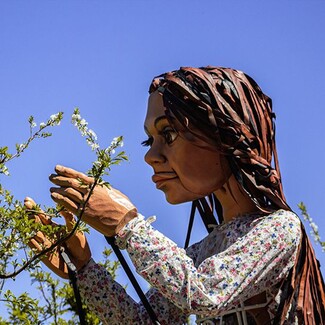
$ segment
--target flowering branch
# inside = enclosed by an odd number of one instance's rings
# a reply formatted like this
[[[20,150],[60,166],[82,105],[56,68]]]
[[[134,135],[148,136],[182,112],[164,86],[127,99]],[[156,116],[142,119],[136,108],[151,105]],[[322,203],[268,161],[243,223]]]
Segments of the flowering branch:
[[[97,137],[94,131],[88,128],[88,123],[85,119],[81,118],[79,110],[75,108],[72,118],[72,122],[77,128],[82,136],[86,136],[86,142],[96,154],[96,160],[87,174],[94,178],[94,183],[89,186],[89,192],[77,215],[78,219],[72,230],[69,231],[63,226],[44,225],[36,222],[28,216],[32,212],[40,213],[41,210],[39,206],[35,206],[32,210],[27,210],[22,203],[14,199],[10,192],[5,190],[0,187],[0,204],[4,201],[4,205],[0,207],[0,240],[2,244],[0,248],[0,278],[4,279],[14,277],[28,267],[30,267],[44,255],[50,252],[72,236],[78,230],[84,230],[85,226],[82,222],[82,217],[86,206],[96,185],[109,186],[109,183],[103,181],[102,177],[109,174],[112,165],[118,164],[122,161],[128,159],[123,151],[115,154],[116,149],[123,146],[123,141],[122,137],[114,138],[110,145],[106,149],[101,149],[97,141]],[[30,142],[36,138],[49,136],[52,134],[42,131],[49,126],[59,125],[63,117],[63,113],[59,113],[51,116],[47,123],[41,123],[38,131],[32,132],[36,126],[33,116],[29,118],[30,130],[30,137],[27,142],[16,146],[17,150],[16,154],[12,155],[8,154],[6,149],[2,161],[3,167],[1,172],[8,175],[5,163],[19,156],[28,146]],[[55,239],[55,242],[50,246],[37,253],[30,251],[29,258],[24,259],[19,263],[15,257],[16,252],[21,249],[25,250],[29,241],[37,231],[40,231],[50,238]],[[43,214],[50,216],[58,216],[61,208],[48,208]],[[5,272],[9,260],[13,268],[13,272]]]
[[[7,151],[9,150],[7,146],[0,147],[0,174],[9,175],[9,170],[5,164],[15,158],[19,157],[28,147],[31,142],[37,138],[45,138],[51,136],[52,134],[44,131],[45,128],[55,126],[59,126],[61,121],[63,118],[63,112],[59,112],[56,114],[51,115],[49,119],[45,122],[40,123],[39,128],[36,132],[34,130],[37,126],[33,116],[30,116],[28,120],[30,127],[30,136],[26,142],[20,144],[16,144],[16,154],[11,154]]]
[[[305,221],[308,221],[309,225],[311,228],[311,234],[313,237],[317,245],[318,242],[321,245],[323,253],[324,251],[325,253],[325,241],[321,241],[320,235],[319,232],[318,227],[314,221],[313,223],[313,220],[308,213],[306,207],[303,202],[299,202],[298,206]]]
[[[88,123],[80,115],[79,109],[77,107],[72,116],[72,122],[77,128],[82,136],[86,137],[86,141],[92,150],[96,152],[97,160],[93,162],[91,169],[87,172],[88,176],[94,177],[94,178],[99,180],[99,184],[104,184],[109,185],[108,183],[103,181],[102,176],[108,175],[112,165],[118,165],[123,161],[127,161],[128,159],[124,151],[119,152],[115,156],[116,149],[123,146],[123,137],[121,136],[113,138],[110,145],[106,149],[101,149],[97,141],[97,135],[93,130],[88,128]]]

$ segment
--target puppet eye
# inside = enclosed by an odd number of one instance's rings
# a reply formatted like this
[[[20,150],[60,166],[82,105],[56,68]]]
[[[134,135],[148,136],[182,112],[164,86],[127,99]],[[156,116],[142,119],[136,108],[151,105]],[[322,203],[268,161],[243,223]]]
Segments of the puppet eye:
[[[178,134],[173,128],[168,126],[163,129],[161,133],[164,138],[166,143],[169,144],[170,144],[175,141],[176,137],[177,139]]]

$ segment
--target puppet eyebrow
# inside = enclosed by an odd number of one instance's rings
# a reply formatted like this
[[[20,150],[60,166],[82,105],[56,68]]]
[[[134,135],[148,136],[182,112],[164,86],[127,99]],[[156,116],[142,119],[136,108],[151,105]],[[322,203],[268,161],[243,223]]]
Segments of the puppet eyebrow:
[[[156,119],[154,123],[155,128],[157,128],[158,123],[163,120],[168,120],[166,116],[164,115],[162,116],[161,116],[157,118]]]
[[[157,130],[157,125],[158,125],[160,121],[167,120],[168,120],[166,116],[164,115],[157,117],[154,122],[154,126]],[[144,125],[144,129],[147,134],[151,134],[150,133],[147,127],[145,126],[147,125]]]

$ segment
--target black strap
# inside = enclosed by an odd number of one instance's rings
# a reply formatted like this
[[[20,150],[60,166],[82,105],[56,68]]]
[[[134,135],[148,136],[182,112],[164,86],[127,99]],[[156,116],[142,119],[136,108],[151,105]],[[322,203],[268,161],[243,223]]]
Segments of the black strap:
[[[206,199],[204,198],[200,198],[199,201],[198,209],[200,213],[200,215],[205,225],[207,232],[209,233],[213,230],[208,226],[212,225],[216,225],[217,223],[216,219],[213,213],[213,206],[209,206]]]
[[[72,285],[76,301],[77,309],[80,322],[80,325],[87,325],[87,324],[85,316],[85,312],[83,308],[80,293],[77,286],[77,282],[76,275],[77,271],[75,266],[71,261],[69,257],[64,248],[65,247],[61,247],[60,250],[61,255],[68,268],[68,273],[70,281]]]
[[[106,237],[105,235],[105,237],[107,241],[111,246],[118,259],[136,291],[143,304],[143,305],[147,311],[151,320],[152,320],[153,324],[160,325],[160,324],[157,317],[150,304],[138,283],[122,254],[121,252],[115,243],[115,237]]]
[[[145,295],[142,290],[118,247],[116,246],[115,241],[115,237],[109,237],[105,236],[106,241],[110,244],[113,250],[132,284],[144,306],[147,311],[150,318],[155,325],[160,325],[160,324],[156,315]],[[212,231],[208,226],[211,224],[217,224],[216,220],[213,213],[213,202],[210,197],[210,207],[205,198],[193,201],[192,205],[187,234],[184,247],[187,248],[189,244],[192,229],[196,210],[197,208],[208,232]],[[71,261],[69,257],[66,253],[63,247],[61,249],[61,254],[64,260],[68,267],[68,271],[70,280],[72,284],[76,300],[79,317],[80,321],[80,325],[86,325],[85,314],[82,304],[80,294],[77,286],[76,277],[76,269],[74,265]]]
[[[197,206],[197,202],[195,201],[194,201],[192,203],[191,211],[190,215],[188,228],[185,242],[184,247],[186,249],[188,248],[190,240],[192,230],[194,221],[195,214]]]
[[[184,248],[188,248],[189,244],[195,216],[196,208],[199,212],[202,220],[209,234],[213,230],[208,225],[214,224],[218,224],[213,212],[214,209],[216,209],[219,217],[219,222],[222,217],[222,209],[218,200],[217,200],[213,195],[209,196],[209,200],[210,206],[205,198],[199,199],[192,202],[192,206],[190,216],[188,228]]]
[[[155,325],[160,325],[160,324],[156,315],[147,299],[138,283],[133,274],[122,254],[117,246],[116,246],[114,237],[104,237],[111,246],[132,284],[143,304],[148,313],[150,318]],[[87,325],[85,316],[85,312],[83,308],[80,293],[78,288],[77,283],[76,275],[77,271],[75,266],[70,259],[63,246],[60,251],[62,257],[68,268],[68,273],[70,281],[72,285],[76,301],[77,309],[80,321],[80,325]]]

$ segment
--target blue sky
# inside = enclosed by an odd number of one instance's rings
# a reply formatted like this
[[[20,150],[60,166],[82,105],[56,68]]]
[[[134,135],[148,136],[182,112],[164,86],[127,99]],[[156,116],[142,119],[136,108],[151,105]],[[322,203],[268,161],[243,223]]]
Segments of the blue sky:
[[[272,99],[277,118],[277,145],[285,192],[288,202],[296,212],[298,202],[304,201],[325,240],[325,234],[323,213],[325,173],[323,169],[325,154],[323,139],[324,123],[325,64],[324,59],[325,1],[305,0],[267,1],[171,1],[125,1],[0,1],[0,109],[1,115],[0,146],[23,142],[28,136],[28,116],[33,115],[38,123],[57,111],[65,111],[65,119],[60,127],[55,130],[53,137],[36,143],[18,160],[9,165],[12,175],[5,179],[1,175],[1,182],[21,200],[28,195],[41,204],[51,205],[48,176],[58,163],[83,171],[87,170],[94,159],[93,154],[71,124],[70,119],[74,107],[79,107],[82,114],[96,132],[103,146],[108,145],[113,137],[123,134],[130,161],[114,169],[109,179],[112,185],[126,193],[144,216],[158,215],[154,226],[180,245],[184,243],[190,205],[170,206],[151,181],[151,169],[142,161],[146,149],[139,145],[145,138],[143,123],[146,107],[148,85],[155,75],[184,66],[197,66],[212,65],[237,68],[251,75]],[[90,243],[95,259],[99,259],[105,243],[101,236],[92,230]],[[20,275],[15,282],[7,281],[7,287],[19,291],[19,285],[26,282],[26,275]],[[198,240],[206,234],[201,224],[197,222],[192,241]],[[321,264],[325,265],[325,254],[316,246],[316,251]],[[122,271],[119,279],[126,284]],[[0,315],[4,309],[0,304]]]

